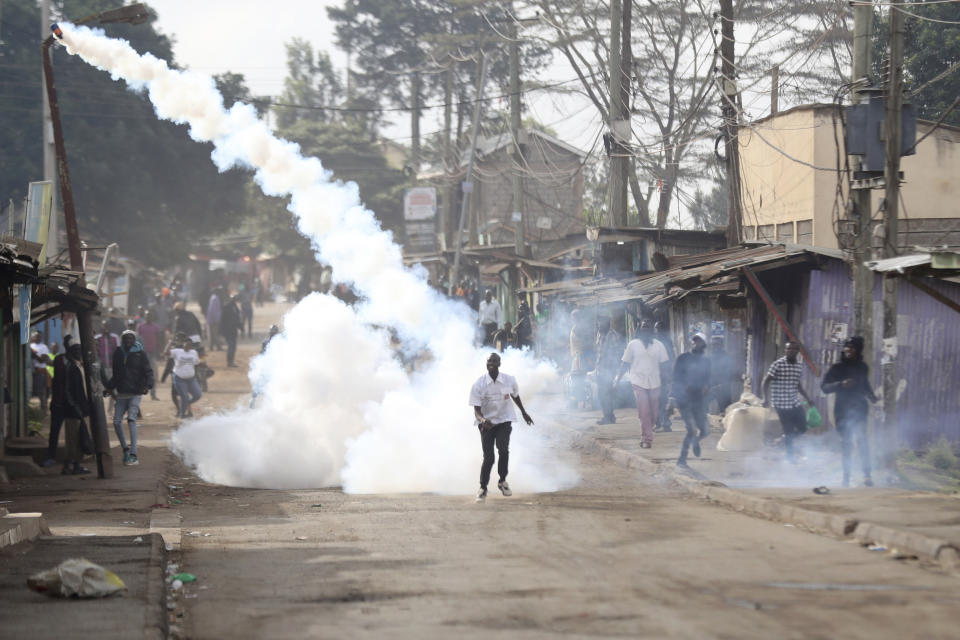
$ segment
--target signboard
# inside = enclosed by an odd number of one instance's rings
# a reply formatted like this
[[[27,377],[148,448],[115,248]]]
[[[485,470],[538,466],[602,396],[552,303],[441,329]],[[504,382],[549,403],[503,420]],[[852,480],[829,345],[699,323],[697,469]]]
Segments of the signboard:
[[[539,216],[536,221],[536,228],[544,230],[548,230],[552,228],[552,218],[545,216]]]
[[[45,264],[47,245],[47,239],[49,230],[53,193],[53,186],[51,181],[29,182],[25,222],[24,239],[33,242],[44,245],[38,259],[40,267]]]
[[[435,187],[417,187],[406,189],[404,199],[404,217],[405,221],[416,221],[433,220],[436,214],[437,208],[437,195]]]

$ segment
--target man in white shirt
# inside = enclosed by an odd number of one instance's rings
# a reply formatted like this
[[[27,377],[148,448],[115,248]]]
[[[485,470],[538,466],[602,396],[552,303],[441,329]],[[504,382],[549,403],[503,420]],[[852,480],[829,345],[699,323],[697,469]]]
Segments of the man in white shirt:
[[[498,467],[499,480],[498,487],[505,496],[511,496],[512,492],[506,480],[508,471],[509,449],[509,440],[515,415],[513,404],[518,407],[524,420],[530,426],[534,422],[522,405],[516,380],[511,376],[499,371],[501,360],[499,354],[491,353],[486,362],[487,373],[480,377],[471,388],[469,404],[473,406],[477,425],[480,432],[483,455],[480,479],[480,489],[476,497],[476,502],[484,502],[487,495],[487,487],[494,462],[494,445],[499,456]]]
[[[484,331],[483,346],[493,345],[493,337],[496,332],[502,323],[502,310],[499,302],[493,299],[493,291],[488,289],[485,293],[485,299],[480,302],[478,310],[478,324]]]
[[[621,377],[629,370],[629,377],[634,393],[641,426],[641,448],[652,448],[653,430],[657,417],[661,380],[661,365],[670,361],[665,346],[653,337],[652,323],[648,320],[643,320],[640,325],[638,336],[628,343],[623,355],[620,370],[613,382],[613,388],[617,386]]]
[[[196,368],[200,363],[200,359],[193,342],[190,338],[185,338],[181,348],[174,348],[170,350],[170,356],[173,360],[173,386],[180,398],[178,406],[178,418],[192,417],[191,405],[200,399],[202,392],[196,376]]]
[[[49,348],[43,341],[43,335],[39,332],[34,332],[31,337],[30,347],[32,352],[33,368],[32,384],[33,386],[32,392],[40,399],[40,406],[44,415],[47,411],[49,389],[49,379],[47,371],[47,366],[52,362]]]

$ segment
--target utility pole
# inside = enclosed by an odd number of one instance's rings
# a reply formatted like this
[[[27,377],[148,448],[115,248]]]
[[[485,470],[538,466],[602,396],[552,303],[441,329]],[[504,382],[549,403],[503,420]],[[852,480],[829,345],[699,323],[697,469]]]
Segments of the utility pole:
[[[422,82],[420,72],[414,71],[411,78],[411,95],[412,99],[411,122],[411,141],[410,164],[417,173],[419,171],[421,156],[421,148],[420,131]]]
[[[482,99],[487,72],[486,57],[481,49],[479,54],[480,60],[480,69],[473,115],[473,124],[471,142],[466,173],[462,185],[462,197],[460,217],[456,239],[455,256],[447,294],[452,295],[459,277],[459,267],[461,258],[463,239],[463,232],[469,207],[471,195],[474,189],[472,178],[478,132],[480,123]]]
[[[721,39],[720,48],[722,81],[721,90],[721,104],[724,123],[723,131],[724,135],[728,186],[727,192],[728,200],[728,217],[727,240],[728,246],[740,245],[742,235],[741,230],[742,221],[740,185],[740,173],[738,133],[738,116],[736,104],[738,91],[736,83],[733,0],[720,0]]]
[[[511,176],[513,200],[513,210],[512,221],[515,226],[515,251],[518,256],[526,256],[525,237],[527,224],[525,208],[523,204],[522,181],[521,172],[523,168],[523,149],[520,138],[521,132],[521,89],[519,67],[519,44],[516,21],[511,14],[508,27],[509,47],[510,116],[511,123],[512,153],[514,167]]]
[[[780,67],[778,63],[771,68],[771,106],[770,111],[771,115],[776,115],[779,110],[779,77]]]
[[[630,28],[632,0],[611,0],[610,44],[609,63],[610,68],[609,111],[609,140],[608,151],[610,159],[609,193],[610,211],[610,220],[613,226],[627,226],[627,203],[628,173],[630,162],[626,146],[630,141],[629,87],[631,74],[629,70],[632,65],[625,57],[630,58]]]
[[[889,21],[890,62],[885,104],[885,119],[884,130],[886,143],[884,228],[885,232],[883,252],[885,259],[898,255],[898,219],[900,172],[903,67],[904,49],[904,14],[894,5],[890,5]],[[883,396],[885,445],[882,449],[882,462],[887,469],[894,468],[897,440],[897,388],[898,384],[896,363],[898,348],[897,324],[898,314],[898,282],[895,276],[885,275],[883,281]]]
[[[873,310],[874,273],[864,265],[871,257],[873,228],[871,188],[851,189],[857,223],[852,268],[854,295],[853,334],[863,337],[865,358],[870,362],[874,355]],[[859,103],[864,97],[861,90],[869,85],[868,81],[871,65],[871,39],[873,19],[873,7],[866,4],[855,4],[853,8],[854,18],[854,38],[851,82],[861,83],[854,87],[851,97],[854,104]],[[854,167],[858,167],[862,156],[850,156]]]
[[[444,172],[443,205],[439,211],[439,226],[438,232],[440,240],[439,246],[442,250],[446,250],[450,243],[450,222],[452,218],[452,211],[455,194],[455,189],[447,178],[449,167],[457,165],[452,156],[452,143],[451,139],[452,131],[453,71],[453,61],[445,72],[444,96],[442,164]]]
[[[43,179],[52,183],[55,187],[57,178],[56,160],[53,136],[53,127],[51,118],[49,101],[46,91],[42,91],[43,127],[42,137],[43,143]],[[57,255],[59,251],[59,209],[55,195],[52,202],[47,243],[47,252],[48,260],[52,261]],[[40,20],[41,40],[45,40],[50,34],[50,0],[42,0],[40,8]]]

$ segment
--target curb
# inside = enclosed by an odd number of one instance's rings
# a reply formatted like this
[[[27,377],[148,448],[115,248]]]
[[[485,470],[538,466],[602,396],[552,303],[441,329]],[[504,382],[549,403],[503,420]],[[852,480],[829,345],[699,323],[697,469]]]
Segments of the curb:
[[[696,479],[667,465],[651,461],[639,455],[602,442],[593,436],[562,426],[560,427],[570,432],[572,444],[602,454],[604,458],[628,469],[640,469],[650,474],[666,478],[689,493],[749,515],[800,526],[815,532],[827,532],[837,537],[855,540],[863,545],[878,544],[903,554],[915,556],[935,563],[947,571],[960,572],[960,550],[951,542],[917,533],[900,530],[843,516],[805,509],[767,498],[761,498],[735,490],[715,481]]]
[[[167,592],[165,580],[165,571],[167,560],[167,554],[163,537],[157,534],[149,533],[149,541],[151,546],[149,564],[147,569],[146,588],[146,602],[144,622],[144,640],[163,640],[168,636],[167,611]]]
[[[32,540],[42,535],[52,535],[42,513],[4,513],[0,519],[0,548]]]

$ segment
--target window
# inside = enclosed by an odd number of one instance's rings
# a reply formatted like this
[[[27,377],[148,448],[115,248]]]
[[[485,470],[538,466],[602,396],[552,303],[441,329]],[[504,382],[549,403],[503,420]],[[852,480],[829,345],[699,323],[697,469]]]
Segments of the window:
[[[794,222],[789,222],[787,223],[783,223],[776,225],[777,240],[779,241],[793,243],[794,241]]]

